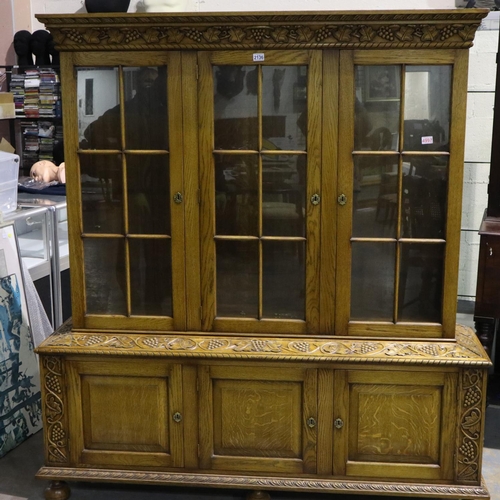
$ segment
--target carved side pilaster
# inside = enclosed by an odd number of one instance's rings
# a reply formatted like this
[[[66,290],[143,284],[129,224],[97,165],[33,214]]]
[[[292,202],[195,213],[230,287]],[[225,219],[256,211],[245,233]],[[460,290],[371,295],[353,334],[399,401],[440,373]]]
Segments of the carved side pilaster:
[[[485,392],[485,371],[480,369],[462,370],[460,382],[460,403],[458,453],[457,456],[457,480],[462,483],[475,484],[480,484],[481,480],[481,469],[482,445],[484,430]]]
[[[43,409],[46,449],[46,460],[48,464],[69,464],[68,441],[67,410],[67,400],[64,388],[64,366],[62,358],[53,356],[45,356],[41,358],[43,389]]]

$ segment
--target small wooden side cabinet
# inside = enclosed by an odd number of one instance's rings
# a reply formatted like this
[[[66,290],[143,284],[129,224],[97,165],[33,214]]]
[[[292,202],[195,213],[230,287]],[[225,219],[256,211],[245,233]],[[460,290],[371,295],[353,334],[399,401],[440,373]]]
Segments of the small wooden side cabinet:
[[[38,348],[43,384],[45,463],[37,477],[53,480],[45,498],[68,499],[67,481],[99,481],[244,489],[248,500],[269,499],[273,491],[375,494],[425,498],[490,499],[481,477],[488,358],[473,330],[456,324],[457,285],[468,51],[485,10],[364,12],[40,15],[61,51],[61,61],[73,317]]]

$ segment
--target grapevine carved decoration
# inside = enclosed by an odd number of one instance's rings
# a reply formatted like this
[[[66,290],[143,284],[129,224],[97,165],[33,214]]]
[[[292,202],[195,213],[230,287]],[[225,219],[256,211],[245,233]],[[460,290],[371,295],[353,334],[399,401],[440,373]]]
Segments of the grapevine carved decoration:
[[[242,15],[154,16],[119,15],[102,17],[92,17],[39,15],[38,19],[45,23],[52,34],[59,50],[106,50],[167,48],[208,49],[260,49],[305,48],[309,47],[332,48],[466,48],[471,46],[475,32],[484,14],[462,12],[445,14],[441,12],[416,15],[410,13],[360,14],[332,13],[276,15],[272,14]]]
[[[460,430],[457,479],[464,482],[473,482],[477,483],[480,479],[480,457],[481,443],[483,431],[482,427],[483,415],[483,382],[484,372],[481,370],[464,370],[461,379],[461,394],[462,398],[460,420]]]
[[[66,463],[68,460],[68,439],[65,421],[65,398],[63,388],[63,375],[62,359],[57,357],[43,357],[43,362],[45,399],[44,403],[45,405],[46,437],[49,463]]]
[[[441,342],[382,340],[340,339],[314,339],[304,338],[290,339],[282,338],[206,336],[148,333],[137,334],[129,333],[84,333],[70,332],[66,326],[50,337],[37,350],[41,353],[67,353],[94,354],[167,356],[171,357],[242,358],[259,358],[283,360],[343,361],[364,363],[369,362],[457,365],[466,364],[470,366],[488,366],[490,362],[476,345],[478,341],[473,331],[465,327],[457,326],[460,342]]]

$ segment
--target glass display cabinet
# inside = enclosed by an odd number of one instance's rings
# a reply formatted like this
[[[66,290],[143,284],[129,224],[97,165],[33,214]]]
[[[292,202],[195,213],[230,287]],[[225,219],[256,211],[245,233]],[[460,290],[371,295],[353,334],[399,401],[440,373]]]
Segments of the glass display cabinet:
[[[472,329],[455,324],[468,52],[485,10],[468,9],[444,11],[340,12],[305,13],[40,15],[61,53],[73,317],[39,347],[43,384],[46,460],[37,477],[53,480],[45,498],[69,498],[68,479],[247,489],[247,500],[269,499],[271,490],[372,494],[428,498],[489,499],[481,474],[486,378],[490,362]]]

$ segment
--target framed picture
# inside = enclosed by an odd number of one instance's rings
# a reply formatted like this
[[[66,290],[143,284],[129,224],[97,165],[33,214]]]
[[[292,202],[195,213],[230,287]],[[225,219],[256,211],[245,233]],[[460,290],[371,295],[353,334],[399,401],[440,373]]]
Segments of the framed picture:
[[[365,77],[366,87],[366,101],[395,101],[400,99],[400,66],[396,65],[388,65],[386,66],[366,66],[365,69],[366,73]]]
[[[30,436],[42,428],[41,410],[41,398],[39,372],[31,334],[20,257],[14,225],[0,226],[0,458]]]

